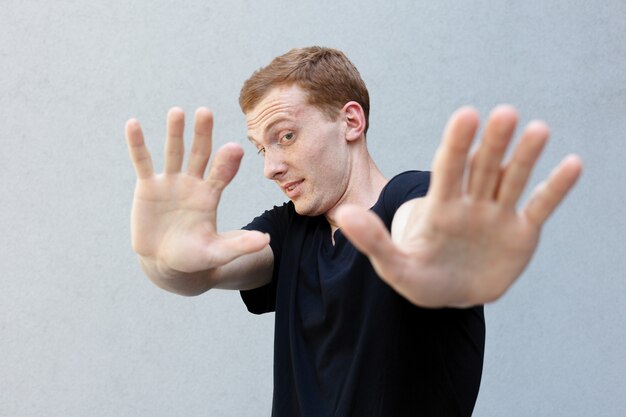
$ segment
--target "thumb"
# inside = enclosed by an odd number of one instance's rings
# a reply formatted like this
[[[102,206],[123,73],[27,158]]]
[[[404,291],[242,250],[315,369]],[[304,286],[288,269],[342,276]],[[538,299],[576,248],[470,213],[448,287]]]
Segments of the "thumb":
[[[401,254],[392,241],[390,234],[380,218],[372,212],[361,207],[352,205],[348,205],[339,209],[336,216],[337,222],[343,233],[355,246],[359,250],[369,258],[378,274],[387,281],[393,280],[400,263]]]
[[[268,245],[270,240],[269,235],[258,231],[253,231],[241,230],[234,234],[220,238],[218,243],[207,248],[207,255],[213,265],[224,265],[241,256],[260,251]]]

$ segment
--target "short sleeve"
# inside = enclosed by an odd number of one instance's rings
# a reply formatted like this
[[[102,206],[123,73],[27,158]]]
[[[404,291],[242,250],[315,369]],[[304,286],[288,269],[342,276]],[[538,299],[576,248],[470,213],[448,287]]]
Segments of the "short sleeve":
[[[274,258],[274,265],[272,279],[270,283],[261,287],[250,290],[244,290],[240,292],[242,299],[251,313],[260,314],[275,311],[277,281],[279,276],[278,272],[281,256],[283,239],[289,224],[289,219],[291,210],[290,203],[285,203],[281,206],[276,206],[272,209],[265,212],[241,229],[258,231],[270,234],[270,246],[272,250]]]
[[[430,180],[430,172],[426,171],[408,171],[397,175],[391,179],[385,188],[381,197],[384,213],[381,213],[381,217],[389,229],[390,228],[393,217],[398,208],[407,201],[425,196],[428,191]]]

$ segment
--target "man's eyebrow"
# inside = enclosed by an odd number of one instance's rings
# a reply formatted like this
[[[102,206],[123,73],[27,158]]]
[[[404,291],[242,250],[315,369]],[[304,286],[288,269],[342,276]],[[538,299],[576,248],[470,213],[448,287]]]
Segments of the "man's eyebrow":
[[[293,117],[281,115],[267,124],[263,130],[262,134],[264,135],[269,131],[274,128],[277,124],[285,122],[291,122],[295,121]],[[248,135],[247,137],[249,141],[251,141],[255,146],[258,142],[253,137]]]

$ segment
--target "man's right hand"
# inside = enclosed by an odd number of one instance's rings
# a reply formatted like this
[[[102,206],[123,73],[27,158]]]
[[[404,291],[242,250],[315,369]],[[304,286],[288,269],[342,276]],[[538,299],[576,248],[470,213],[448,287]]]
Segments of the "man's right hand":
[[[215,155],[206,178],[205,173],[211,153],[213,116],[207,108],[200,108],[196,111],[194,136],[186,171],[182,170],[184,155],[184,112],[178,108],[173,108],[168,112],[165,150],[164,173],[155,174],[149,152],[145,145],[142,131],[138,121],[134,119],[127,121],[125,130],[129,151],[137,176],[131,219],[132,245],[149,277],[158,285],[172,291],[182,293],[200,293],[218,284],[212,277],[217,269],[246,254],[257,252],[268,246],[269,238],[260,232],[238,231],[221,234],[217,232],[216,221],[217,208],[222,191],[234,177],[239,167],[244,152],[239,145],[232,143],[224,145]],[[186,291],[184,282],[174,282],[186,278],[190,281]]]

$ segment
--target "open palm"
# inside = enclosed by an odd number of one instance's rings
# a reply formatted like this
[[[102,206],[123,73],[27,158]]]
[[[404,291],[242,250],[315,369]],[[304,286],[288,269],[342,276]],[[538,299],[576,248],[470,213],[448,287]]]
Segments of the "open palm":
[[[216,213],[222,191],[230,182],[238,170],[243,151],[238,144],[228,144],[222,147],[214,158],[206,178],[204,174],[211,154],[212,138],[212,114],[206,108],[200,108],[196,113],[194,137],[186,171],[182,171],[184,155],[183,133],[184,129],[184,113],[175,107],[168,114],[164,172],[156,175],[139,124],[136,120],[129,120],[125,128],[130,153],[137,176],[131,219],[132,245],[145,262],[154,262],[161,274],[167,275],[168,271],[190,273],[208,270],[223,265],[244,254],[258,250],[267,244],[267,238],[260,233],[242,231],[228,235],[218,234],[216,227]]]
[[[502,165],[503,157],[513,135],[517,119],[516,111],[507,106],[501,106],[493,111],[487,122],[482,140],[474,153],[468,157],[470,147],[478,126],[478,114],[471,108],[462,108],[452,116],[434,160],[431,185],[425,198],[411,201],[396,214],[391,237],[380,220],[372,213],[353,206],[344,208],[338,215],[340,226],[349,239],[369,257],[380,276],[397,291],[415,304],[431,307],[476,305],[495,300],[502,295],[522,272],[530,260],[537,246],[542,225],[573,186],[581,171],[581,161],[575,156],[567,157],[552,173],[547,180],[537,187],[524,207],[518,210],[517,203],[548,137],[548,128],[541,122],[533,122],[526,127],[510,159]]]

